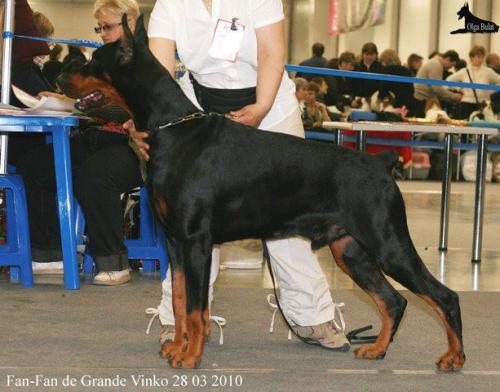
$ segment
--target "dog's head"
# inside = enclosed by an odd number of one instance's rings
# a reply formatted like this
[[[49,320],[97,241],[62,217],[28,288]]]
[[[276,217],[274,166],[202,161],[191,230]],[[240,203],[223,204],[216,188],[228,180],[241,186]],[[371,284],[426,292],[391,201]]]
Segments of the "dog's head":
[[[459,20],[468,15],[469,14],[470,14],[468,3],[466,2],[462,8],[457,12],[458,18]]]
[[[137,75],[148,75],[147,61],[143,61],[145,55],[154,62],[154,58],[148,49],[148,40],[142,14],[137,20],[135,32],[131,32],[127,20],[126,13],[122,18],[122,24],[124,31],[123,37],[116,42],[104,45],[95,51],[90,61],[84,65],[67,69],[57,78],[57,83],[66,95],[78,99],[77,108],[84,112],[109,105],[118,106],[140,121],[141,103],[141,96],[146,86],[150,85]],[[141,61],[136,60],[142,54]]]

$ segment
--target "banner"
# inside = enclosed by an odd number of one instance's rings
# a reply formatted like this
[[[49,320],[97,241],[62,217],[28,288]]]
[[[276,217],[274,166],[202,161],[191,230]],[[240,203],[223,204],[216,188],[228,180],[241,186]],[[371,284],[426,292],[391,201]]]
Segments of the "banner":
[[[337,35],[343,33],[370,27],[384,23],[385,19],[385,10],[386,0],[330,0],[329,21],[329,29],[328,33],[331,35]]]

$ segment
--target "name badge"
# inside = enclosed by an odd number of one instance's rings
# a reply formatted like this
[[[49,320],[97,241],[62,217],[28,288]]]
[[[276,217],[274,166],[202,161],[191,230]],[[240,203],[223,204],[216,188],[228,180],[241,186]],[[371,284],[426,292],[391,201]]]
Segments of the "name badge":
[[[243,40],[245,27],[243,24],[237,22],[236,18],[231,21],[219,19],[217,23],[212,41],[209,51],[209,55],[214,58],[235,62]]]

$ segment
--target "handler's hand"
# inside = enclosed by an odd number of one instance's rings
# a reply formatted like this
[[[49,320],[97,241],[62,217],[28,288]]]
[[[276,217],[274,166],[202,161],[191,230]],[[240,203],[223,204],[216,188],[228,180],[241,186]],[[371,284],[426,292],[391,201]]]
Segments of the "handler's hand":
[[[148,153],[150,146],[143,140],[149,136],[149,132],[141,132],[136,130],[133,120],[129,120],[122,125],[124,129],[128,131],[129,135],[138,148],[140,153],[145,160],[149,161],[150,158]]]
[[[255,127],[259,126],[261,122],[267,113],[268,112],[265,108],[258,104],[252,104],[248,105],[237,111],[233,111],[228,114],[227,117],[234,121],[250,126]]]

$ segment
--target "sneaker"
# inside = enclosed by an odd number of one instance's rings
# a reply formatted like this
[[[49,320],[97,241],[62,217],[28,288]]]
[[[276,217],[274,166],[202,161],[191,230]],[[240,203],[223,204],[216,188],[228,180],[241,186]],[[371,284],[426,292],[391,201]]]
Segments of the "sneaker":
[[[350,348],[350,343],[343,332],[335,326],[333,320],[314,326],[293,326],[295,333],[305,339],[308,344],[320,345],[325,348],[338,351],[348,351]]]
[[[32,262],[32,264],[33,274],[38,275],[49,274],[53,274],[60,275],[64,273],[63,261],[58,261],[56,262]]]
[[[173,342],[175,338],[175,325],[162,325],[159,340],[161,345],[167,342]],[[224,341],[223,336],[223,328],[226,324],[226,320],[222,317],[218,316],[210,316],[210,321],[216,323],[220,330],[219,344],[222,346]]]
[[[126,269],[121,271],[106,271],[98,273],[94,278],[92,283],[95,285],[102,285],[109,286],[120,285],[126,283],[130,281],[131,277],[129,270]]]
[[[174,325],[170,325],[166,324],[168,325],[163,325],[161,326],[161,330],[159,338],[160,344],[162,345],[167,342],[173,342],[175,338],[175,327]]]

